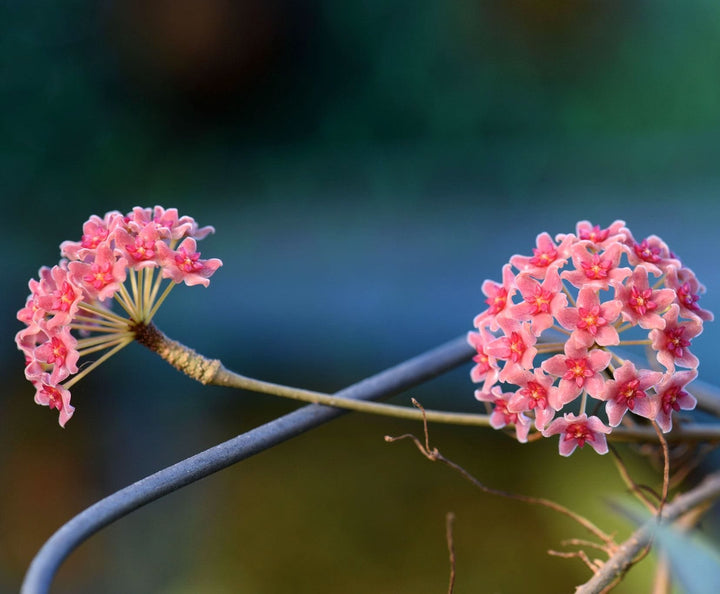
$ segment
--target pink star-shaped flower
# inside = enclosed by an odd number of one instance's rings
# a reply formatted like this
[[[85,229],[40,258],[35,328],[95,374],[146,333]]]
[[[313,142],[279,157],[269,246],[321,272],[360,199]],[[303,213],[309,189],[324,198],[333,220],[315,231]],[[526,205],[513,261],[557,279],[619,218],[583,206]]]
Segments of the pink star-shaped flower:
[[[498,331],[498,320],[506,316],[506,311],[512,303],[512,298],[516,291],[515,280],[515,276],[509,263],[503,266],[502,275],[503,279],[501,284],[487,280],[483,282],[481,289],[483,293],[487,297],[485,301],[488,306],[486,310],[477,316],[474,321],[474,326],[478,328],[485,326],[489,327],[491,331]]]
[[[486,353],[486,347],[495,337],[486,328],[480,328],[478,332],[469,332],[467,338],[468,342],[478,353],[472,358],[476,364],[471,370],[471,378],[473,382],[478,383],[484,381],[482,391],[489,392],[491,386],[497,382],[500,368],[495,357],[493,357]]]
[[[601,303],[597,292],[591,288],[583,288],[579,291],[576,303],[577,307],[564,309],[557,313],[557,319],[561,326],[572,331],[570,338],[578,348],[588,348],[595,344],[602,346],[617,345],[620,341],[618,333],[613,324],[618,319],[622,304],[617,300],[611,300]]]
[[[523,370],[513,374],[509,381],[518,386],[518,390],[511,397],[508,403],[508,411],[521,413],[533,411],[535,419],[535,427],[541,431],[553,418],[556,411],[550,405],[550,400],[556,400],[555,393],[559,389],[553,385],[555,378],[545,373],[539,368],[535,368],[532,372]]]
[[[494,407],[490,415],[490,424],[494,429],[499,429],[508,425],[514,424],[516,432],[516,437],[519,442],[523,443],[527,442],[528,433],[531,427],[531,420],[522,413],[511,412],[508,408],[508,401],[512,397],[512,393],[503,393],[499,386],[494,386],[489,394],[479,390],[474,393],[477,400],[493,403]]]
[[[712,321],[714,318],[712,312],[701,308],[697,303],[701,294],[705,292],[705,287],[700,283],[691,269],[684,267],[681,268],[669,267],[666,274],[666,282],[669,287],[675,291],[677,302],[680,307],[680,313],[682,316],[689,317],[697,316],[704,321]]]
[[[657,329],[664,329],[665,321],[660,314],[675,300],[675,293],[670,289],[662,289],[654,290],[649,285],[647,268],[637,267],[628,281],[622,285],[616,287],[615,296],[622,304],[622,316],[624,321],[637,325],[646,330]]]
[[[599,349],[581,349],[575,346],[573,342],[567,341],[564,354],[558,354],[548,359],[541,364],[542,369],[552,375],[560,378],[558,389],[554,396],[555,400],[551,399],[550,404],[555,410],[561,410],[563,406],[573,400],[584,390],[594,397],[601,392],[604,386],[605,379],[601,373],[608,365],[612,356],[610,352]]]
[[[679,321],[679,306],[674,303],[664,315],[665,325],[663,329],[652,329],[649,334],[652,349],[657,351],[657,360],[671,372],[674,371],[676,365],[693,369],[697,367],[699,362],[696,356],[689,351],[691,340],[702,332],[702,321],[697,318],[692,318],[685,321]]]
[[[537,338],[530,330],[529,323],[520,323],[513,320],[501,319],[499,322],[505,335],[490,342],[484,351],[489,355],[506,363],[499,374],[500,381],[506,381],[507,376],[516,367],[523,369],[532,369],[534,358],[537,352],[535,346]]]
[[[562,291],[563,285],[556,267],[548,268],[542,284],[528,273],[521,273],[516,278],[516,285],[522,296],[524,301],[511,307],[510,314],[515,320],[530,320],[533,333],[538,337],[545,330],[553,325],[554,319],[567,305],[567,297]]]
[[[66,262],[62,262],[48,270],[43,270],[40,283],[40,288],[41,295],[38,299],[38,303],[44,314],[49,316],[46,327],[51,330],[56,327],[67,324],[73,319],[77,312],[84,295],[82,289],[70,276]]]
[[[83,224],[83,234],[80,242],[69,241],[63,241],[60,246],[61,255],[69,260],[80,261],[85,261],[93,256],[98,247],[109,242],[116,227],[122,223],[123,215],[117,211],[110,211],[102,218],[96,215],[91,215],[89,219]]]
[[[79,354],[77,350],[77,340],[71,335],[69,326],[64,326],[50,336],[48,340],[38,346],[35,350],[35,357],[37,361],[52,365],[52,371],[50,377],[51,384],[56,384],[68,378],[69,376],[78,372],[77,363],[79,359]]]
[[[578,240],[588,242],[593,245],[596,250],[603,249],[613,242],[625,243],[630,231],[625,227],[625,222],[621,220],[616,220],[607,228],[603,229],[598,225],[593,225],[590,221],[584,220],[576,223],[576,235]]]
[[[546,437],[560,433],[559,452],[562,456],[568,456],[574,452],[577,447],[583,447],[587,443],[599,454],[606,454],[608,450],[606,435],[611,432],[611,428],[604,425],[598,417],[594,416],[589,417],[584,413],[578,416],[570,412],[551,422],[542,433]]]
[[[626,248],[620,243],[612,243],[602,252],[591,252],[583,242],[575,244],[572,248],[572,259],[575,269],[562,271],[561,277],[569,282],[578,289],[589,288],[600,290],[605,290],[622,282],[632,272],[626,267],[618,267],[620,259]]]
[[[677,267],[681,266],[680,261],[674,257],[666,243],[656,235],[652,235],[638,243],[634,239],[630,238],[628,242],[631,248],[628,252],[628,259],[631,265],[646,268],[649,272],[656,276],[661,276],[670,266]]]
[[[609,424],[614,427],[619,425],[627,410],[649,419],[655,418],[658,410],[654,400],[648,397],[646,390],[656,385],[663,377],[662,373],[643,369],[637,370],[632,362],[627,361],[614,371],[614,379],[606,381],[603,390],[595,397],[600,400],[606,401],[606,410]]]
[[[92,298],[102,301],[110,297],[120,289],[120,285],[124,282],[127,274],[127,260],[122,257],[117,257],[108,245],[102,244],[96,251],[94,260],[90,262],[70,262],[68,266],[71,280],[83,288],[86,293]]]
[[[544,232],[537,236],[536,241],[536,248],[533,248],[533,256],[529,256],[515,255],[510,258],[510,263],[521,273],[528,274],[534,277],[542,280],[550,268],[556,268],[563,267],[570,255],[570,247],[574,238],[568,236],[562,240],[559,244],[556,244],[548,233]]]
[[[35,279],[31,279],[28,284],[30,290],[30,294],[27,299],[25,306],[18,311],[17,316],[18,320],[29,326],[36,323],[46,315],[46,310],[41,304],[41,298],[47,294],[47,289],[43,289],[43,283]],[[44,266],[40,270],[40,277],[46,276],[50,275],[51,269]],[[54,286],[54,281],[50,278]]]
[[[672,412],[682,410],[690,410],[694,409],[697,403],[696,398],[683,389],[697,377],[697,370],[687,370],[666,374],[663,380],[656,388],[658,405],[657,415],[655,419],[658,424],[664,432],[669,432],[672,428]]]
[[[48,373],[40,380],[32,381],[36,391],[34,399],[36,403],[59,411],[59,423],[62,428],[72,416],[74,412],[74,408],[70,403],[70,392],[60,385],[53,385]]]
[[[115,245],[121,255],[125,257],[130,265],[137,270],[145,268],[153,268],[159,265],[157,261],[157,243],[161,240],[156,227],[152,225],[147,225],[137,234],[131,235],[126,229],[120,228],[115,231]]]
[[[134,235],[138,234],[144,229],[151,227],[158,233],[159,237],[166,239],[178,240],[184,237],[192,237],[199,240],[214,232],[214,227],[208,226],[200,228],[192,217],[185,216],[179,217],[177,208],[167,208],[157,205],[153,208],[135,207],[126,219],[126,225],[129,232]]]
[[[38,346],[43,344],[49,340],[49,335],[43,328],[42,323],[29,325],[18,332],[15,337],[15,341],[18,348],[24,354],[25,360],[25,376],[30,382],[40,379],[46,372],[44,363],[37,359],[36,350]]]
[[[163,241],[157,244],[158,259],[163,269],[162,273],[164,278],[170,278],[177,283],[183,282],[189,286],[200,284],[206,287],[209,285],[209,278],[222,264],[221,259],[213,258],[206,260],[200,259],[200,253],[196,251],[196,240],[189,237],[182,241],[176,250],[171,250]]]

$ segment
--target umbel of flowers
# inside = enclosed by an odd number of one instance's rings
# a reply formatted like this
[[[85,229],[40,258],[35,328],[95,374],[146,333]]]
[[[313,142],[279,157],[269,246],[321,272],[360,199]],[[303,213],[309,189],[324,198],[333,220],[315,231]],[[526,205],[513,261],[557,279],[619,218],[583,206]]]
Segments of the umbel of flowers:
[[[215,230],[210,226],[199,227],[193,218],[186,216],[179,217],[177,209],[136,207],[125,215],[114,210],[101,217],[94,215],[85,223],[80,241],[65,241],[60,245],[61,259],[57,265],[39,269],[39,278],[29,281],[30,295],[17,317],[26,326],[16,334],[16,344],[25,356],[25,375],[35,388],[35,402],[59,410],[59,423],[63,427],[73,414],[74,408],[70,402],[70,387],[94,368],[135,339],[150,322],[170,290],[177,284],[209,286],[209,278],[223,263],[218,259],[201,259],[196,242]],[[104,351],[101,356],[85,365],[80,365],[80,358]]]
[[[673,411],[694,409],[697,401],[686,388],[697,375],[698,360],[690,351],[692,340],[702,332],[704,322],[714,319],[711,313],[698,306],[699,295],[705,290],[696,277],[657,235],[637,241],[621,220],[604,229],[581,220],[574,234],[539,234],[531,256],[514,255],[503,268],[501,282],[485,281],[482,286],[488,307],[476,317],[467,341],[477,350],[470,378],[481,386],[474,394],[491,408],[491,425],[497,429],[513,424],[518,441],[526,442],[532,426],[545,437],[560,434],[559,454],[567,456],[587,443],[601,455],[608,451],[606,435],[632,414],[652,420],[665,432],[671,431]],[[647,368],[629,360],[628,355],[639,344],[648,356]]]

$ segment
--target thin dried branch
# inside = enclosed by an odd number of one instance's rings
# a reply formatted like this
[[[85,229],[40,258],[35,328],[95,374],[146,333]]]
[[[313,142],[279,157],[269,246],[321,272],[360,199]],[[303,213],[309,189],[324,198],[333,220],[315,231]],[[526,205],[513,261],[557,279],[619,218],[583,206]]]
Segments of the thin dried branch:
[[[454,586],[455,582],[456,562],[454,546],[453,527],[455,516],[451,511],[446,514],[446,537],[449,556],[450,572],[448,591],[448,594],[453,594]]]
[[[656,565],[651,594],[670,594],[672,585],[671,580],[669,565],[665,556],[661,555]]]
[[[657,513],[657,506],[652,503],[648,498],[644,492],[650,488],[638,484],[632,479],[626,466],[618,452],[612,445],[609,445],[609,449],[621,477],[630,490],[645,506],[651,513]],[[655,495],[659,500],[659,497],[650,489],[651,494]]]
[[[547,507],[572,519],[578,523],[604,543],[609,554],[614,551],[616,545],[612,536],[608,535],[588,519],[573,511],[551,500],[512,493],[489,487],[485,485],[461,466],[443,456],[437,448],[431,448],[429,442],[429,433],[426,419],[424,419],[424,444],[413,434],[406,434],[394,437],[385,435],[385,441],[389,443],[404,439],[409,439],[413,441],[418,449],[428,460],[440,462],[448,466],[460,474],[472,484],[485,493],[536,505]],[[422,411],[425,409],[413,398],[412,403]]]
[[[577,588],[575,594],[596,594],[603,591],[625,573],[630,566],[637,561],[637,557],[651,544],[654,532],[658,524],[657,518],[653,518],[645,523],[638,529],[623,543],[618,548],[590,580]],[[662,511],[661,520],[662,524],[670,524],[688,512],[704,506],[720,497],[720,471],[716,471],[708,476],[696,487],[678,496],[671,502],[665,505]]]
[[[551,549],[547,551],[549,555],[567,559],[574,558],[580,558],[594,574],[602,566],[602,562],[599,560],[591,561],[586,552],[582,550],[567,552],[556,551]]]
[[[584,547],[593,548],[601,551],[605,551],[604,546],[594,542],[583,539],[572,538],[562,540],[561,543],[563,546],[567,546]]]
[[[716,450],[720,444],[716,442],[715,443],[685,444],[685,449],[687,452],[681,459],[681,463],[676,465],[677,469],[673,473],[671,477],[670,488],[674,488],[683,482],[692,471],[699,467],[709,454]]]
[[[659,426],[655,421],[651,421],[652,425],[656,432],[662,448],[664,464],[663,465],[663,482],[662,495],[658,506],[657,513],[658,517],[661,516],[663,507],[667,500],[669,491],[670,479],[670,455],[668,445]]]

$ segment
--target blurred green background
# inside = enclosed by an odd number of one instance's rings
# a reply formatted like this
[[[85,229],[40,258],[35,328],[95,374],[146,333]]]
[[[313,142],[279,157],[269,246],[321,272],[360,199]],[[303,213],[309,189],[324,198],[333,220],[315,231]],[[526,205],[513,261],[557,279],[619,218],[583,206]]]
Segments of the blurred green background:
[[[720,5],[714,2],[549,0],[416,2],[299,0],[137,0],[6,2],[0,3],[0,191],[4,207],[2,301],[0,462],[0,592],[16,592],[33,554],[62,523],[100,498],[156,470],[295,408],[289,401],[195,385],[138,345],[131,345],[72,390],[77,413],[64,431],[50,412],[35,405],[13,341],[29,278],[58,259],[60,241],[79,238],[88,215],[162,204],[217,228],[200,246],[204,255],[225,261],[208,288],[177,288],[157,316],[165,333],[249,376],[332,392],[466,332],[483,306],[483,279],[500,279],[500,267],[514,253],[530,253],[538,232],[570,232],[581,218],[603,225],[622,218],[638,238],[659,234],[709,288],[703,306],[720,312],[718,253],[720,113]],[[456,513],[457,592],[569,592],[589,576],[581,561],[547,556],[564,538],[585,537],[580,528],[546,510],[482,495],[449,470],[426,462],[409,443],[385,444],[382,436],[421,430],[412,423],[352,414],[158,501],[107,528],[80,547],[60,569],[53,592],[92,593],[436,593],[448,590],[444,513]],[[629,531],[606,504],[624,490],[610,459],[585,450],[560,460],[555,439],[524,447],[494,431],[436,426],[434,444],[490,486],[554,499],[585,513],[607,530]],[[394,400],[406,404],[411,394],[428,407],[477,411],[468,365]],[[701,358],[701,379],[720,384],[715,326],[709,325],[692,348]],[[616,591],[648,591],[653,563],[645,560]],[[657,487],[659,476],[628,448],[622,448],[637,477]]]

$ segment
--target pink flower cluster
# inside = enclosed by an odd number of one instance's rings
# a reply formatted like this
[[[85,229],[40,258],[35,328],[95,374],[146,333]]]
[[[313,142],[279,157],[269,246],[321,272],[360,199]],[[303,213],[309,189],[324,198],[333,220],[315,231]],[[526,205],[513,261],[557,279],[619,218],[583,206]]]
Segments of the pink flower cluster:
[[[16,334],[16,344],[25,356],[25,375],[35,388],[35,402],[59,411],[59,423],[63,427],[75,411],[70,400],[69,387],[108,356],[133,341],[135,328],[150,321],[167,292],[158,301],[158,293],[162,279],[170,279],[168,290],[176,283],[209,285],[209,278],[223,263],[218,259],[201,259],[195,243],[215,230],[211,227],[199,227],[192,217],[179,217],[177,209],[136,207],[126,215],[113,211],[101,217],[94,215],[85,223],[80,241],[64,241],[60,247],[62,258],[56,266],[40,268],[39,279],[29,281],[30,295],[16,316],[26,326]],[[97,361],[79,372],[79,357],[104,349],[113,349]],[[113,312],[110,308],[112,300],[120,304],[128,318]]]
[[[608,451],[606,436],[625,419],[627,412],[656,421],[664,432],[671,431],[673,411],[694,409],[697,401],[685,388],[697,375],[698,359],[690,350],[692,340],[702,332],[704,321],[712,320],[714,315],[698,306],[699,295],[706,290],[660,238],[654,235],[637,242],[623,221],[616,221],[605,229],[582,220],[573,234],[539,234],[532,256],[514,255],[503,268],[501,282],[485,281],[482,286],[488,307],[473,320],[476,330],[468,333],[468,342],[477,350],[470,378],[483,386],[475,392],[476,399],[489,403],[493,428],[514,425],[517,440],[526,442],[532,426],[545,437],[560,434],[560,454],[567,456],[587,443],[602,455]],[[648,368],[639,368],[617,349],[642,344],[650,354]]]

